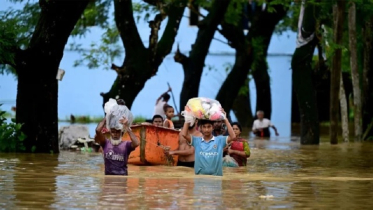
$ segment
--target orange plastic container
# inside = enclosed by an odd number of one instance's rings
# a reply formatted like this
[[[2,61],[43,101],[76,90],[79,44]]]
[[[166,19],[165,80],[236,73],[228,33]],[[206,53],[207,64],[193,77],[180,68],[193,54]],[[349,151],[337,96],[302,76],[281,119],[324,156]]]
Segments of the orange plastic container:
[[[140,165],[172,165],[176,166],[178,160],[178,156],[169,156],[167,157],[164,153],[164,147],[170,147],[170,150],[175,150],[178,148],[179,144],[178,140],[179,136],[179,131],[172,129],[165,128],[161,127],[157,127],[152,125],[132,125],[131,128],[133,133],[138,137],[140,142],[140,146],[130,153],[128,161],[129,164]],[[124,141],[131,141],[129,136],[126,132],[121,139]]]

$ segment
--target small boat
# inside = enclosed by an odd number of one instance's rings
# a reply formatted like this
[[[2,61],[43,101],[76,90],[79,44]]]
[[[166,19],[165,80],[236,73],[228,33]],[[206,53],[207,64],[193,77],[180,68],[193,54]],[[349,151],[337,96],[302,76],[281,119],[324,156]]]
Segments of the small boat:
[[[177,118],[179,119],[174,119],[172,120],[175,128],[177,129],[181,129],[183,126],[185,121],[184,118]],[[152,123],[152,119],[147,119],[146,122],[151,123]]]
[[[128,161],[129,164],[140,165],[172,165],[176,166],[178,160],[178,156],[167,156],[163,153],[165,149],[176,150],[179,145],[179,131],[177,130],[160,127],[144,124],[131,126],[132,132],[138,137],[140,142],[140,146],[130,153]],[[129,133],[125,133],[122,138],[123,141],[130,141]]]

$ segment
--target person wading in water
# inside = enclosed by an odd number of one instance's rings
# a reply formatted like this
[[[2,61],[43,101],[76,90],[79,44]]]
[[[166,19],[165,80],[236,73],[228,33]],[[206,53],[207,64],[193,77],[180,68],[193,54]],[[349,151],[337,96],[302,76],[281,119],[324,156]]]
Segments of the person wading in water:
[[[135,148],[139,146],[139,140],[130,129],[128,121],[125,117],[114,116],[110,116],[108,124],[109,126],[110,139],[107,139],[103,133],[101,132],[106,123],[106,117],[99,123],[96,129],[95,141],[100,144],[103,150],[105,169],[105,175],[128,175],[127,166],[128,159],[129,155]],[[128,133],[130,137],[131,141],[122,141],[122,137],[124,133],[124,131]],[[115,105],[112,109],[120,110],[122,105]]]
[[[271,127],[274,129],[276,137],[277,136],[280,134],[277,131],[276,127],[272,124],[270,120],[266,118],[264,118],[264,112],[260,110],[258,111],[257,112],[257,118],[259,118],[255,120],[253,124],[252,131],[257,137],[270,137],[270,134],[269,127]]]
[[[194,168],[195,158],[195,153],[194,155],[195,150],[193,146],[189,145],[189,144],[186,139],[182,136],[182,132],[179,135],[179,145],[178,149],[173,151],[165,150],[165,154],[168,155],[178,155],[178,161],[177,166],[182,166]],[[197,137],[201,137],[203,136],[201,132],[196,129],[197,127],[198,121],[197,119],[193,125],[189,127],[188,131],[188,135],[197,136]]]

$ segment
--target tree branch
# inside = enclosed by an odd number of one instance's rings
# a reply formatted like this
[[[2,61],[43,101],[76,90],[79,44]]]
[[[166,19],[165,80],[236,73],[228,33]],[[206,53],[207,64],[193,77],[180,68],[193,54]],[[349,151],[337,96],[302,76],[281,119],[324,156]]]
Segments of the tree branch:
[[[136,51],[143,50],[145,49],[137,28],[133,15],[132,0],[115,0],[114,5],[115,21],[122,40],[124,46],[126,51],[126,57],[136,56]]]
[[[177,48],[177,50],[174,56],[174,61],[181,64],[182,65],[184,70],[186,69],[186,65],[187,65],[189,61],[189,57],[188,57],[180,52],[179,45],[178,43]]]
[[[161,22],[165,19],[167,15],[166,15],[162,4],[158,3],[158,8],[160,9],[160,13],[156,15],[153,21],[149,21],[149,26],[151,29],[150,35],[149,38],[149,50],[151,53],[151,57],[155,58],[158,42],[158,33],[160,29]]]
[[[167,8],[168,20],[166,27],[158,44],[156,55],[158,58],[162,58],[169,54],[171,52],[180,24],[182,16],[184,12],[187,1],[185,0],[184,0],[179,3],[173,3]]]

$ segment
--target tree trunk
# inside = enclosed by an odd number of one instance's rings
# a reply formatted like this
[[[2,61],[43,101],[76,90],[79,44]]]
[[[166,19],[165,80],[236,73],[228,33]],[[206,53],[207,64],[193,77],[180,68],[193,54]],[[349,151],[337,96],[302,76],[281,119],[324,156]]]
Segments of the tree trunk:
[[[364,31],[364,61],[362,86],[363,86],[362,96],[363,102],[363,124],[364,136],[369,137],[373,137],[373,129],[369,129],[370,124],[373,123],[373,80],[373,51],[372,53],[373,47],[373,17],[365,22]],[[366,138],[362,139],[366,141]]]
[[[219,91],[216,98],[229,113],[233,105],[234,101],[232,98],[236,98],[241,87],[245,85],[250,68],[252,66],[254,79],[257,86],[257,109],[263,110],[268,118],[270,118],[271,110],[271,104],[270,81],[267,69],[267,64],[266,60],[269,44],[275,27],[282,18],[286,15],[286,11],[283,5],[275,5],[274,8],[277,12],[269,12],[266,10],[259,9],[254,12],[252,23],[249,33],[246,38],[243,34],[243,29],[242,25],[234,27],[236,29],[225,28],[223,23],[223,29],[221,32],[236,50],[236,54],[235,65],[224,82]],[[255,46],[252,45],[253,41],[257,42]]]
[[[339,97],[341,110],[342,128],[343,138],[344,142],[349,142],[349,128],[348,117],[347,98],[345,92],[343,81],[342,77],[341,76],[340,83],[340,90]]]
[[[109,92],[102,94],[103,98],[103,105],[111,98],[120,98],[124,100],[127,107],[131,108],[133,102],[138,94],[143,88],[145,85],[146,81],[156,74],[163,60],[171,51],[185,8],[187,0],[183,0],[182,2],[170,4],[164,8],[161,9],[161,13],[156,15],[154,20],[149,22],[149,26],[151,30],[149,41],[149,45],[146,49],[142,42],[137,29],[133,15],[132,1],[127,1],[115,0],[114,3],[116,24],[120,34],[126,53],[122,66],[119,67],[113,64],[112,69],[117,71],[118,75]],[[164,33],[158,42],[158,33],[161,23],[166,16],[168,16],[168,21]]]
[[[238,122],[240,123],[242,127],[251,128],[253,121],[253,114],[251,108],[250,91],[248,88],[245,94],[238,94],[234,101],[232,108],[233,111],[236,117]]]
[[[58,68],[63,55],[64,48],[70,34],[90,0],[70,1],[40,1],[41,12],[38,22],[27,49],[17,51],[15,59],[16,69],[18,77],[18,88],[16,105],[17,107],[16,121],[23,124],[22,130],[27,136],[24,142],[26,147],[26,152],[55,153],[59,153],[58,138],[58,111],[57,107],[58,103],[58,82],[56,79]]]
[[[319,144],[319,137],[320,133],[316,100],[316,91],[313,80],[312,58],[315,47],[318,41],[314,34],[316,27],[316,18],[319,12],[320,7],[313,5],[307,4],[303,0],[301,8],[301,13],[299,17],[298,30],[297,47],[293,55],[291,65],[293,71],[292,78],[294,89],[298,103],[299,110],[301,121],[301,144]]]
[[[341,69],[342,49],[335,49],[334,55],[332,59],[331,78],[330,101],[330,144],[338,144],[338,125],[339,119],[338,121],[339,111],[339,93]],[[344,12],[346,2],[342,0],[338,0],[333,13],[334,18],[333,37],[334,44],[338,45],[342,45],[343,30]]]
[[[184,71],[184,80],[180,97],[180,107],[184,107],[189,99],[198,96],[199,87],[202,74],[206,57],[212,40],[218,25],[220,24],[228,7],[230,0],[214,0],[207,16],[204,20],[200,22],[198,26],[199,28],[195,42],[192,46],[188,59],[183,59],[183,61],[187,63],[182,63]]]
[[[362,110],[361,98],[360,81],[359,77],[357,55],[357,49],[356,26],[356,5],[354,2],[350,2],[349,13],[348,17],[349,37],[350,59],[351,73],[353,86],[354,106],[354,126],[355,130],[354,134],[355,138],[355,141],[360,141],[362,134],[362,117],[361,108]]]

